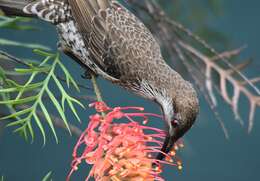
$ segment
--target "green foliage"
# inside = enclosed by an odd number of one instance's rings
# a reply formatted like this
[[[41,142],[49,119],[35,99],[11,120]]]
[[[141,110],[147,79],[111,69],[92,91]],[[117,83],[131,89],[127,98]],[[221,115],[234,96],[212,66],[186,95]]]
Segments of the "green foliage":
[[[70,132],[69,126],[65,112],[65,105],[66,103],[77,119],[80,120],[74,105],[78,105],[84,107],[79,101],[69,95],[56,75],[57,67],[61,70],[65,77],[68,88],[72,84],[79,92],[79,88],[71,75],[61,61],[59,53],[53,54],[38,50],[35,50],[36,53],[44,57],[43,61],[39,64],[28,64],[29,67],[25,68],[16,68],[15,71],[20,76],[30,75],[24,84],[20,84],[13,80],[6,78],[4,70],[0,68],[0,78],[5,86],[0,87],[0,94],[2,98],[0,105],[6,105],[12,113],[10,115],[0,118],[0,120],[12,119],[13,121],[7,125],[10,126],[18,126],[14,131],[19,133],[27,139],[29,134],[33,140],[35,135],[32,123],[33,119],[42,134],[44,145],[46,141],[46,137],[45,130],[38,114],[38,110],[42,112],[49,126],[50,127],[57,142],[58,140],[52,119],[46,104],[46,98],[50,100],[69,131]],[[60,102],[51,89],[51,82],[55,84],[61,97]],[[19,107],[27,104],[27,108],[20,109]],[[43,77],[43,81],[38,79]]]
[[[36,30],[37,28],[27,24],[25,25],[21,23],[25,22],[30,22],[31,20],[30,18],[26,18],[20,17],[11,18],[4,16],[0,16],[0,29],[4,29],[21,30]],[[13,41],[8,39],[0,38],[0,45],[5,46],[14,46],[27,48],[36,49],[50,50],[50,48],[46,46],[38,44],[21,42]]]
[[[0,85],[3,85],[3,83],[6,79],[6,77],[4,69],[1,67],[0,68]]]
[[[52,173],[53,172],[49,172],[45,175],[47,176],[43,176],[45,177],[41,180],[44,181],[52,181],[51,177]]]
[[[0,65],[0,90],[2,90],[4,85],[6,85],[9,83],[5,80],[7,80],[6,72]],[[8,100],[10,98],[9,94],[4,93],[0,93],[0,96],[1,100]],[[9,105],[6,105],[9,110],[10,113],[14,113],[15,111],[13,107]]]
[[[79,117],[76,110],[75,105],[83,106],[80,102],[69,95],[66,91],[60,80],[56,75],[57,69],[61,70],[66,80],[67,86],[71,84],[79,91],[79,89],[76,83],[66,68],[60,60],[59,54],[53,54],[37,50],[36,53],[41,55],[44,59],[41,63],[27,60],[24,64],[29,66],[25,68],[18,68],[13,71],[7,71],[0,67],[0,106],[2,105],[7,107],[10,113],[8,116],[1,117],[0,120],[12,120],[7,126],[16,126],[15,132],[19,132],[27,141],[30,135],[33,141],[35,136],[34,125],[38,127],[43,137],[44,145],[46,141],[46,136],[45,129],[42,122],[44,118],[52,131],[58,143],[58,140],[54,126],[52,115],[50,113],[49,103],[51,102],[70,133],[69,124],[65,112],[65,105],[69,105],[67,106],[79,121]],[[27,23],[32,21],[30,18],[17,17],[11,18],[3,16],[0,16],[0,29],[21,30],[35,30],[39,29]],[[0,38],[0,46],[11,46],[34,49],[50,50],[50,48],[44,45],[28,43],[13,41],[8,39]],[[28,78],[24,84],[20,84],[15,80],[10,79],[9,75],[20,77]],[[54,92],[58,94],[61,98],[60,100]],[[53,89],[53,83],[57,89]],[[9,59],[4,58],[7,62]]]
[[[33,49],[37,49],[50,50],[50,48],[46,46],[38,44],[30,43],[21,42],[9,40],[8,39],[0,38],[0,45],[7,46],[15,46],[20,47]]]
[[[30,22],[31,20],[30,18],[18,17],[12,18],[4,16],[0,16],[0,28],[4,28],[18,30],[35,30],[39,29],[30,25],[24,25],[20,23],[24,22]]]
[[[43,181],[50,181],[54,180],[51,178],[52,172],[51,171],[47,173],[42,180]],[[4,176],[1,176],[0,179],[0,181],[4,181]]]

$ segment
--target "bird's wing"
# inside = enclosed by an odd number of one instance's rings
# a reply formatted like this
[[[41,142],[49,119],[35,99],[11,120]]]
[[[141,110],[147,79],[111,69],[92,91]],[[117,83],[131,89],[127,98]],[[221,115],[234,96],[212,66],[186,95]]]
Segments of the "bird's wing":
[[[126,8],[116,1],[110,0],[68,0],[71,7],[72,15],[77,24],[79,30],[84,39],[85,44],[88,48],[91,60],[102,70],[111,76],[118,79],[123,75],[127,68],[131,68],[134,73],[138,70],[145,67],[145,63],[155,64],[155,60],[161,61],[161,54],[159,44],[154,40],[153,36],[143,23],[130,12]]]
[[[111,0],[69,0],[69,2],[74,20],[77,22],[77,26],[81,35],[83,36],[84,42],[88,48],[91,60],[95,62],[95,63],[101,70],[106,71],[106,66],[104,63],[104,57],[108,50],[107,36],[106,17],[106,11],[111,5]]]

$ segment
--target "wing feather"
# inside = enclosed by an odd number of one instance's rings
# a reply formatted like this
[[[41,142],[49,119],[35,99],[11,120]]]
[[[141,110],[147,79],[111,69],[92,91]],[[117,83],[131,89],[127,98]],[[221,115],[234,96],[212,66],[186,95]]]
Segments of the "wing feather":
[[[106,66],[105,66],[103,57],[106,53],[108,49],[106,41],[107,41],[107,37],[106,20],[106,14],[105,10],[110,7],[110,1],[106,0],[99,1],[97,0],[68,0],[71,6],[71,10],[74,18],[77,23],[78,28],[80,32],[83,36],[84,41],[89,50],[92,61],[97,65],[104,71],[106,70]]]

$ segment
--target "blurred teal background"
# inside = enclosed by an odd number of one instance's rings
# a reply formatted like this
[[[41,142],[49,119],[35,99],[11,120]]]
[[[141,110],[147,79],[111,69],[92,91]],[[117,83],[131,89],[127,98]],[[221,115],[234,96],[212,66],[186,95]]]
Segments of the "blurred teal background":
[[[251,134],[247,134],[246,126],[242,127],[233,119],[233,115],[230,109],[224,102],[220,102],[221,105],[219,110],[224,119],[230,134],[230,140],[226,140],[220,127],[202,96],[200,96],[201,112],[196,124],[190,132],[184,137],[186,147],[178,153],[179,157],[183,160],[184,168],[181,172],[173,167],[166,166],[163,176],[166,180],[187,181],[194,180],[209,181],[235,181],[260,180],[260,175],[259,171],[260,165],[260,146],[259,142],[260,134],[260,113],[258,108],[255,118],[255,126]],[[0,132],[0,175],[4,175],[6,181],[33,181],[40,180],[48,171],[53,171],[53,180],[59,181],[64,180],[70,168],[71,155],[73,147],[76,141],[76,137],[70,137],[68,133],[62,130],[58,130],[58,134],[60,142],[56,145],[52,136],[48,137],[47,145],[43,148],[41,137],[37,136],[33,144],[27,143],[20,137],[16,134],[12,134],[12,128],[8,128]],[[260,57],[259,40],[260,24],[259,20],[260,14],[260,1],[256,0],[228,0],[222,2],[222,7],[223,14],[220,16],[209,15],[207,23],[216,30],[220,31],[228,38],[229,42],[228,47],[236,48],[247,43],[248,47],[241,55],[242,58],[251,57],[255,60],[247,73],[251,75],[259,75],[260,69]],[[101,87],[104,98],[111,106],[122,105],[131,105],[144,106],[147,112],[159,112],[158,107],[154,104],[133,95],[103,80],[99,79],[99,84]],[[35,42],[50,45],[55,51],[57,38],[55,28],[46,23],[40,22],[35,22],[36,25],[40,24],[41,30],[33,32],[26,31],[0,30],[1,37],[16,40],[30,42]],[[80,76],[83,72],[78,65],[65,56],[62,58],[70,68],[71,72],[81,83],[90,85],[90,81],[82,80]],[[0,47],[0,48],[20,57],[30,57],[39,58],[31,53],[31,51],[18,48]],[[83,130],[86,126],[89,114],[92,110],[85,111],[79,108],[81,113],[82,125],[79,125],[74,117],[70,117],[72,123],[78,124]],[[81,169],[81,171],[75,174],[75,180],[82,180],[88,174],[87,170]],[[247,104],[240,105],[242,115],[247,117]],[[81,94],[91,94],[86,91]],[[189,23],[184,24],[190,27]],[[189,6],[189,2],[185,5]],[[155,122],[154,125],[159,126]]]

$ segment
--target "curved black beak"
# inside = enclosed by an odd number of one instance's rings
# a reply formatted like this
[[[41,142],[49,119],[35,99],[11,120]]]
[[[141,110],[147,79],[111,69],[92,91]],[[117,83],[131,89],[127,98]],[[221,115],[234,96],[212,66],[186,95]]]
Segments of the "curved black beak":
[[[168,134],[165,139],[162,147],[160,151],[162,151],[157,155],[156,160],[163,160],[165,157],[166,156],[162,153],[166,153],[167,155],[166,150],[170,149],[168,147],[170,141],[170,137]]]
[[[171,150],[173,147],[175,143],[175,142],[183,135],[179,133],[181,132],[180,129],[179,120],[175,118],[174,117],[170,124],[168,128],[168,134],[167,134],[162,147],[160,151],[162,151],[157,155],[156,159],[159,160],[163,160],[166,156]]]
[[[167,134],[162,147],[161,150],[161,152],[157,155],[156,159],[158,160],[162,160],[166,157],[166,153],[167,155],[171,150],[175,143],[179,138],[180,137],[178,133],[179,131],[178,127],[178,123],[177,119],[174,119],[169,127],[168,134]]]
[[[171,150],[177,140],[176,139],[176,131],[174,131],[173,135],[171,134],[167,134],[166,138],[165,139],[162,147],[160,151],[162,151],[157,155],[156,159],[158,160],[162,160],[166,157],[166,153],[167,155]]]

